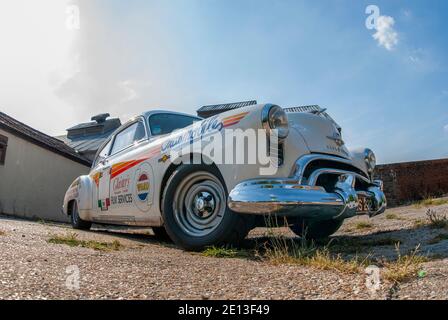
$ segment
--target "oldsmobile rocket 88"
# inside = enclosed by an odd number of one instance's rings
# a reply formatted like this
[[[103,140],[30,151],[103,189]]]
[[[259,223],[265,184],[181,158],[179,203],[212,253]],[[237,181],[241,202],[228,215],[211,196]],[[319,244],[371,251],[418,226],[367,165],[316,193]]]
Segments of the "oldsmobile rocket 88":
[[[166,235],[185,250],[200,250],[207,246],[239,243],[253,228],[264,225],[270,216],[278,218],[297,235],[312,238],[325,238],[336,232],[345,219],[361,214],[373,216],[384,212],[386,205],[382,182],[372,178],[376,163],[374,152],[369,149],[350,151],[345,147],[340,126],[319,106],[284,108],[271,104],[258,104],[222,112],[205,119],[195,116],[168,111],[150,111],[135,117],[117,129],[98,151],[89,175],[78,177],[69,188],[64,199],[63,213],[70,216],[73,228],[89,229],[93,223],[152,227],[156,235]],[[268,137],[276,136],[276,147],[270,156],[275,159],[275,171],[268,175],[260,175],[261,163],[223,163],[213,160],[200,149],[191,149],[191,155],[172,152],[190,145],[207,134],[224,135],[227,129],[252,129],[264,132],[265,136],[260,142],[268,145],[265,150],[271,150]],[[227,140],[220,151],[224,154],[236,150]],[[199,157],[200,161],[185,161],[190,159]]]

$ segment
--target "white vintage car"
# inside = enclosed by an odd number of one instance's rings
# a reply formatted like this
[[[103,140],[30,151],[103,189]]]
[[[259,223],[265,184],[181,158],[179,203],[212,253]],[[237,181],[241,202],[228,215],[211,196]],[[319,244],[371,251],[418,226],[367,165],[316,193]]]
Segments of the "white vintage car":
[[[342,139],[341,129],[325,111],[316,105],[283,109],[273,104],[257,104],[220,113],[206,119],[170,111],[151,111],[136,117],[120,127],[99,150],[89,175],[79,177],[70,186],[64,199],[63,212],[71,217],[73,228],[89,229],[92,223],[152,227],[156,235],[167,235],[178,245],[188,250],[199,250],[208,246],[224,244],[236,244],[244,238],[252,228],[263,225],[269,216],[280,217],[297,235],[318,238],[326,237],[337,231],[344,219],[360,214],[376,215],[385,211],[386,203],[381,181],[373,180],[373,171],[376,165],[375,154],[369,149],[348,152]],[[225,136],[224,130],[251,129],[265,132],[257,143],[266,145],[265,151],[271,159],[269,165],[276,168],[261,175],[261,169],[267,165],[258,161],[230,163],[213,158],[201,148],[185,148],[194,145],[195,141],[211,134]],[[227,140],[214,154],[242,151]],[[276,137],[276,148],[272,148],[269,137]]]

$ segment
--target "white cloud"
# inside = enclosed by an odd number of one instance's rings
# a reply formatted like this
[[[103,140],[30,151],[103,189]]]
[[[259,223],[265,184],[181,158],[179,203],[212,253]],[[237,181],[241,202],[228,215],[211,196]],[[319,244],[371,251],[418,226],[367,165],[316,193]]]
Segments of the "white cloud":
[[[376,23],[376,27],[377,33],[373,34],[373,38],[377,41],[379,45],[390,51],[397,45],[398,41],[398,34],[394,28],[395,21],[392,17],[388,16],[378,16]]]

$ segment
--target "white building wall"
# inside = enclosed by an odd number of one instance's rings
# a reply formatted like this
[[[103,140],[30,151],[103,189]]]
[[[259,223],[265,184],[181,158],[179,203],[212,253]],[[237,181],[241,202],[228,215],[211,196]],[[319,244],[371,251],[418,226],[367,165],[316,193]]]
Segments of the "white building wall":
[[[76,177],[88,173],[88,167],[66,158],[0,129],[0,134],[9,137],[5,165],[0,165],[0,213],[29,218],[37,218],[54,221],[69,221],[61,212],[64,196],[68,187]]]

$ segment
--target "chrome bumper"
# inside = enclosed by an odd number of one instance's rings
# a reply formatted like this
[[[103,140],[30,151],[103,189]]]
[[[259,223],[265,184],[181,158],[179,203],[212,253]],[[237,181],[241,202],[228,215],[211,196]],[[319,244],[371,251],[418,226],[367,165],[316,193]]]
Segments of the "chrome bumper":
[[[264,215],[274,214],[278,216],[326,219],[351,217],[360,214],[367,214],[374,216],[384,212],[386,208],[386,199],[382,187],[382,181],[371,181],[358,174],[341,170],[323,168],[315,171],[309,178],[307,183],[301,183],[302,179],[297,177],[290,179],[260,179],[250,180],[240,183],[230,192],[228,202],[229,208],[238,213]],[[332,192],[328,192],[322,187],[314,185],[321,174],[334,174],[339,176]],[[368,187],[361,191],[354,190],[357,178],[363,180]]]

